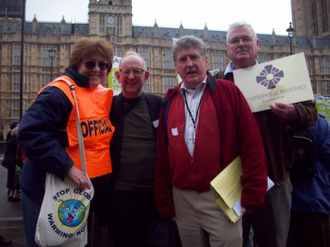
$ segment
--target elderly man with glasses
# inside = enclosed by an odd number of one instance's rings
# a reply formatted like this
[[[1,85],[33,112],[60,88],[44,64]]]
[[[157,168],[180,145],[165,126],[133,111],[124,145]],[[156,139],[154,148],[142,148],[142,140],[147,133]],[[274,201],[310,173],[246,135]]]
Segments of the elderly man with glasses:
[[[295,156],[294,142],[292,132],[295,128],[300,129],[305,129],[313,125],[317,119],[316,109],[312,101],[308,101],[292,104],[276,103],[270,106],[269,110],[254,113],[262,139],[267,161],[267,168],[269,177],[274,181],[275,185],[266,193],[264,205],[243,216],[243,247],[248,247],[248,236],[251,224],[259,247],[282,247],[286,245],[290,222],[291,196],[292,186],[289,177],[289,172]],[[259,41],[256,34],[251,25],[244,22],[238,22],[230,25],[227,35],[227,53],[231,61],[224,72],[219,72],[215,77],[219,79],[225,79],[234,82],[233,70],[246,68],[258,64],[257,60],[259,48]],[[252,83],[247,80],[246,83]]]
[[[115,246],[135,247],[146,246],[147,236],[147,230],[151,222],[157,219],[158,215],[154,203],[153,189],[154,187],[154,168],[156,161],[156,132],[158,125],[158,119],[162,98],[158,96],[150,94],[143,93],[143,84],[148,80],[149,76],[144,59],[137,53],[130,51],[125,54],[120,63],[119,70],[115,74],[118,81],[122,86],[122,93],[114,97],[110,118],[116,129],[110,148],[112,156],[113,172],[110,177],[110,181],[112,189],[110,193],[110,215],[108,223],[111,238]]]

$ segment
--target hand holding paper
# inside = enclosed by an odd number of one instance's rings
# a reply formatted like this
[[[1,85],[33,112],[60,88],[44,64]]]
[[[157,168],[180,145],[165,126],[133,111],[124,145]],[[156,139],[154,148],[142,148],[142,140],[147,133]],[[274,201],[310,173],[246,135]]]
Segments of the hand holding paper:
[[[212,180],[210,184],[211,190],[216,200],[216,203],[225,214],[231,222],[236,223],[241,216],[241,206],[239,202],[239,215],[234,212],[233,208],[238,199],[240,200],[242,188],[243,188],[240,182],[240,177],[243,173],[241,165],[241,160],[239,155],[235,160],[224,169],[217,177]]]
[[[241,195],[243,188],[241,184],[240,178],[243,173],[241,165],[241,159],[239,155],[235,160],[228,165],[220,174],[211,181],[210,186],[212,192],[215,198],[217,204],[227,217],[232,223],[236,223],[242,216]],[[268,178],[268,186],[267,190],[274,186],[273,181]]]
[[[244,214],[244,211],[241,205],[241,196],[235,203],[233,207],[233,209],[238,216],[242,216],[240,215]],[[267,191],[273,187],[274,186],[274,182],[268,177],[267,181],[268,183]],[[248,211],[247,213],[249,213]]]
[[[285,121],[298,121],[299,119],[299,115],[297,110],[294,105],[290,104],[280,103],[276,103],[272,105],[270,105],[271,110],[274,114],[280,118]]]

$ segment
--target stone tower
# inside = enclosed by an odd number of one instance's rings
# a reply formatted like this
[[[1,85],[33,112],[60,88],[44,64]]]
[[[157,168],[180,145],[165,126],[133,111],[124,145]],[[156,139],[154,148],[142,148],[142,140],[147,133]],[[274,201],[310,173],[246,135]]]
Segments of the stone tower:
[[[292,0],[291,3],[292,11],[292,15],[293,25],[296,30],[295,33],[296,36],[301,36],[310,37],[314,36],[322,38],[330,38],[330,0]]]
[[[107,0],[89,0],[89,35],[94,36],[99,36],[114,35],[118,37],[117,43],[121,41],[119,40],[124,37],[132,37],[132,0],[115,0],[111,1]]]

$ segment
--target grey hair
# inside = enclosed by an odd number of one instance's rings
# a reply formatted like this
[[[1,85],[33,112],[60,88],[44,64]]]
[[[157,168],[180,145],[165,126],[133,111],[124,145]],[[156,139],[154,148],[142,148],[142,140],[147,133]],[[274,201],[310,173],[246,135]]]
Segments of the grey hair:
[[[138,53],[131,50],[129,50],[129,52],[128,50],[122,58],[119,64],[119,69],[121,65],[121,63],[124,59],[125,58],[132,55],[135,56],[139,57],[142,61],[143,62],[143,66],[144,70],[147,70],[146,64],[144,58],[139,54]]]
[[[248,27],[252,32],[255,39],[258,39],[256,34],[251,24],[244,22],[246,21],[242,21],[240,22],[235,22],[230,25],[228,29],[228,31],[226,37],[226,43],[228,43],[228,40],[229,34],[232,30],[233,28],[238,27]]]
[[[200,52],[203,58],[205,58],[207,57],[206,52],[207,51],[206,48],[205,43],[200,39],[192,35],[187,35],[183,36],[174,43],[172,49],[173,61],[176,66],[177,54],[181,49],[188,49],[192,47],[197,48]]]

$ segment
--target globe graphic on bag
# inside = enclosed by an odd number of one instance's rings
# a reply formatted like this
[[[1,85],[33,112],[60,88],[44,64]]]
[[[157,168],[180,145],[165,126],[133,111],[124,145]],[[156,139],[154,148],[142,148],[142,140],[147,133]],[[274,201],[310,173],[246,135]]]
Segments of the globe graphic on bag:
[[[63,201],[59,207],[58,210],[58,217],[62,224],[69,227],[75,227],[82,223],[85,217],[86,208],[84,204],[77,200],[73,199],[68,199],[70,200]]]

